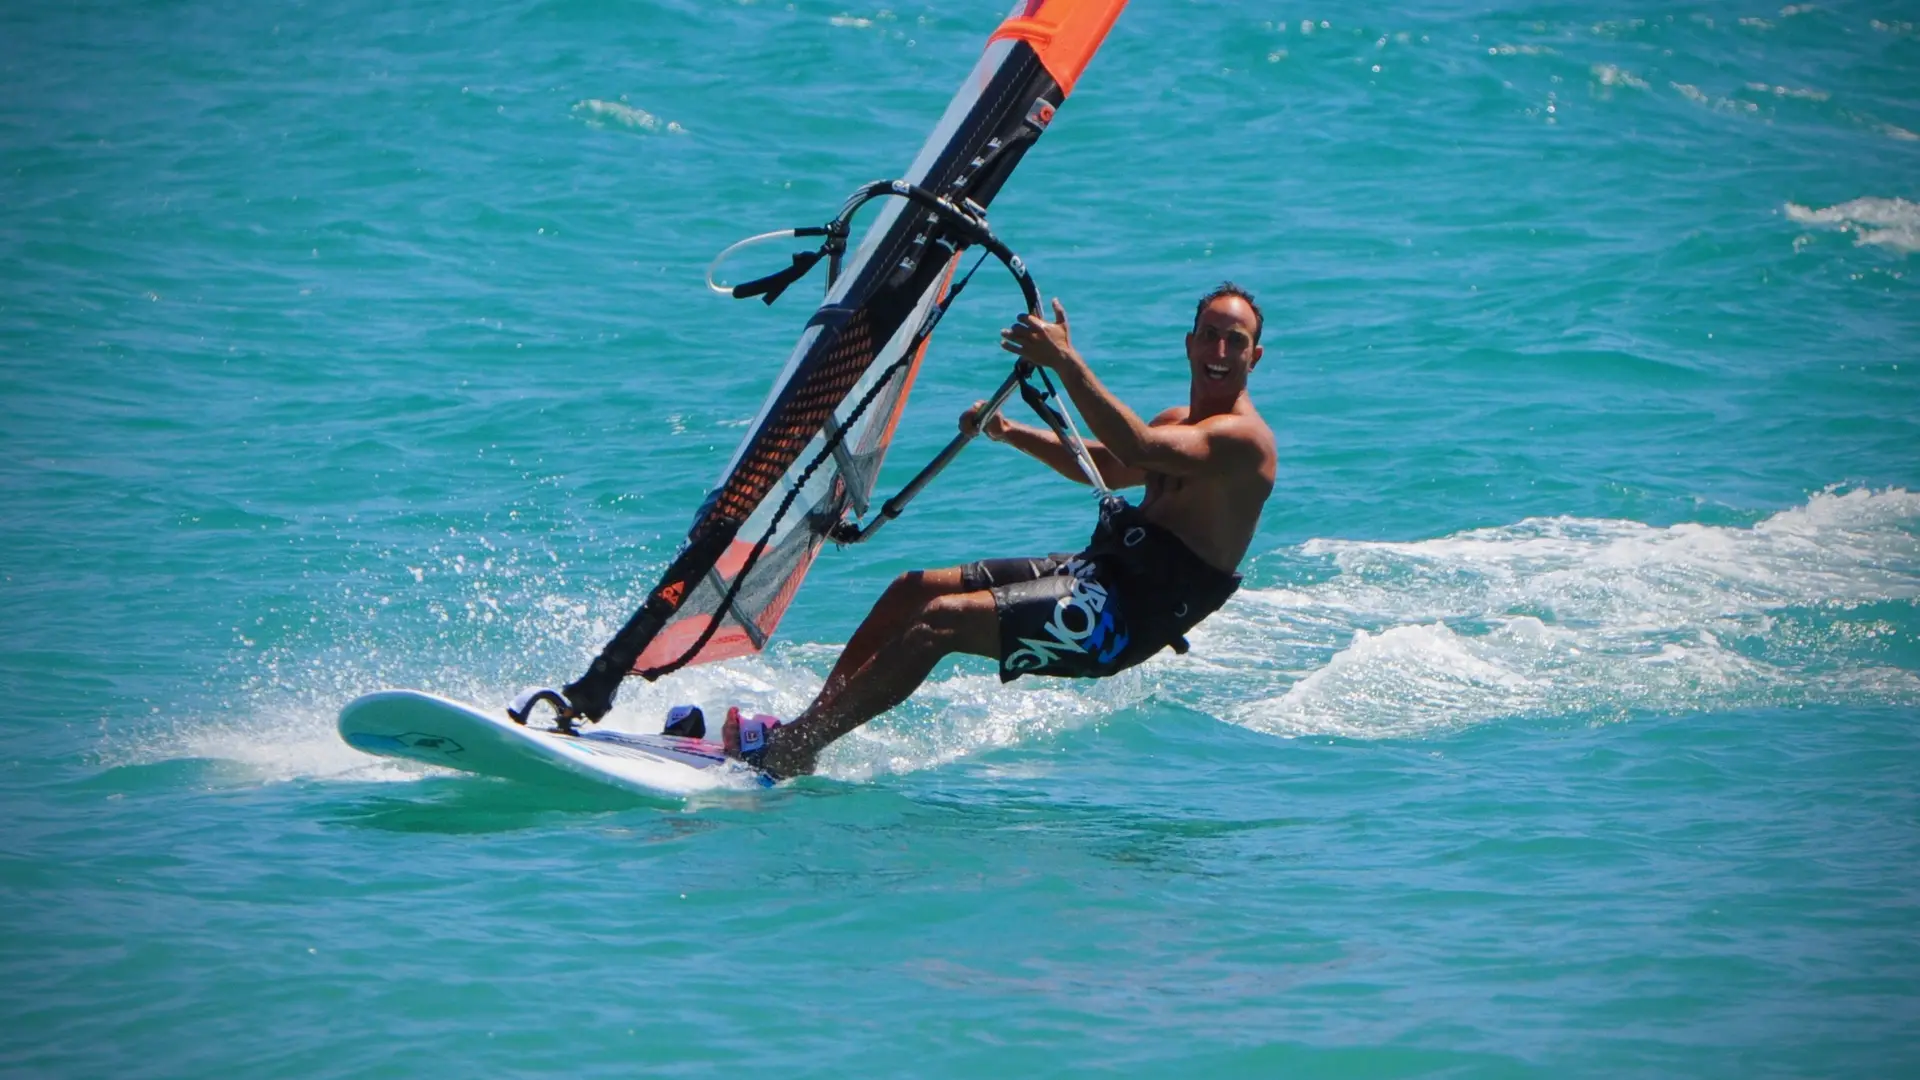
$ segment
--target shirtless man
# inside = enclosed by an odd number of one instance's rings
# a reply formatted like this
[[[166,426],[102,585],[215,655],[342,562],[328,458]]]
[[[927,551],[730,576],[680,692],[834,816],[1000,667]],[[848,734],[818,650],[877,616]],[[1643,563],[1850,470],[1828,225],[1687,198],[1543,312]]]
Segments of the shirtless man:
[[[1106,501],[1089,547],[1078,555],[989,560],[958,567],[904,573],[894,580],[852,637],[813,703],[790,723],[768,728],[764,718],[729,718],[722,731],[727,747],[777,777],[810,772],[821,748],[909,698],[946,654],[964,653],[997,659],[1002,682],[1027,674],[1099,678],[1133,666],[1167,646],[1185,652],[1184,632],[1221,606],[1239,584],[1238,569],[1276,478],[1275,437],[1246,394],[1248,377],[1261,358],[1262,316],[1251,295],[1228,282],[1201,299],[1185,342],[1191,378],[1189,404],[1165,409],[1147,424],[1103,386],[1071,343],[1066,311],[1054,300],[1052,322],[1028,314],[1002,332],[1002,348],[1054,373],[1095,437],[1086,447],[1110,488],[1146,487],[1138,509],[1117,498]],[[1085,483],[1069,449],[1051,432],[993,416],[983,434],[1036,458],[1070,479]],[[963,431],[980,431],[978,401],[959,418]]]

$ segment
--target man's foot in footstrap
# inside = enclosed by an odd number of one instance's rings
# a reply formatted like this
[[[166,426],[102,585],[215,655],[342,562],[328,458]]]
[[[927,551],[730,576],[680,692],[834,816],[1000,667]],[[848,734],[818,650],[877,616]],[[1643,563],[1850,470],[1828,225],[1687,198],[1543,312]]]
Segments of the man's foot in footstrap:
[[[776,780],[786,779],[785,775],[766,766],[766,759],[773,733],[784,726],[778,718],[765,714],[743,715],[739,708],[730,706],[722,730],[722,743],[727,756],[738,760]]]

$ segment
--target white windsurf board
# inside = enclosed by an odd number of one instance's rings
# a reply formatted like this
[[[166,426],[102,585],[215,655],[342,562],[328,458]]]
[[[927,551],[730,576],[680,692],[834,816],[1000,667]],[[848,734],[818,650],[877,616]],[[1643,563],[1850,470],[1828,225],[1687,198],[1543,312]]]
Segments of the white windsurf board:
[[[419,762],[476,774],[550,786],[578,787],[596,785],[646,795],[676,797],[710,789],[772,786],[770,777],[725,756],[719,743],[662,735],[636,734],[589,728],[576,736],[515,723],[502,710],[495,714],[446,698],[414,690],[385,690],[361,696],[341,709],[337,730],[348,744],[370,754]]]

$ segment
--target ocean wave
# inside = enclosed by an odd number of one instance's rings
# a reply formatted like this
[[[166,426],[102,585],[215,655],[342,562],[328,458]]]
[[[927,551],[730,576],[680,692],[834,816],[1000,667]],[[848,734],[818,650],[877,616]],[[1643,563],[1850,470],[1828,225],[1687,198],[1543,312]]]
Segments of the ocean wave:
[[[1406,736],[1511,717],[1580,717],[1599,721],[1645,711],[1669,713],[1830,700],[1909,703],[1920,701],[1920,678],[1888,658],[1888,648],[1914,634],[1913,608],[1920,595],[1920,494],[1894,489],[1825,492],[1744,529],[1686,523],[1662,527],[1621,520],[1549,518],[1411,543],[1314,540],[1291,555],[1330,563],[1334,574],[1322,583],[1251,590],[1194,635],[1196,653],[1211,658],[1194,704],[1248,727],[1289,735]]]

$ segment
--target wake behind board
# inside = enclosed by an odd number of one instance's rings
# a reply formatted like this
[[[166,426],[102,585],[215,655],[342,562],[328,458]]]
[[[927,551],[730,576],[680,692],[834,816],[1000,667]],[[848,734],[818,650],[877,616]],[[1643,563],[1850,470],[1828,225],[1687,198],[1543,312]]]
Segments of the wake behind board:
[[[360,696],[341,710],[337,728],[346,743],[369,754],[425,763],[470,773],[529,783],[560,787],[603,786],[640,794],[673,797],[716,788],[772,785],[770,778],[724,756],[720,744],[696,739],[595,730],[573,735],[520,725],[507,718],[432,694],[409,690],[386,690]]]

